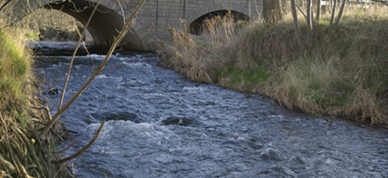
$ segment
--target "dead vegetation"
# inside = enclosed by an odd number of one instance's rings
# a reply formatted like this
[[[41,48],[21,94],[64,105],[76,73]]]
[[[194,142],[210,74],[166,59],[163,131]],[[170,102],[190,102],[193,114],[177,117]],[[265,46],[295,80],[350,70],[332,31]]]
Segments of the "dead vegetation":
[[[174,42],[173,47],[159,42],[154,44],[160,56],[161,64],[178,71],[193,81],[211,83],[216,83],[224,87],[246,92],[253,92],[269,96],[288,108],[301,111],[315,115],[329,115],[381,126],[388,126],[388,81],[387,77],[388,61],[387,45],[384,43],[387,38],[388,18],[385,14],[388,8],[379,6],[367,8],[349,8],[345,11],[340,24],[334,29],[330,29],[331,13],[323,14],[319,23],[314,30],[314,40],[308,49],[301,48],[294,36],[294,29],[291,15],[285,16],[284,20],[273,26],[264,25],[259,22],[255,22],[243,29],[239,29],[230,21],[223,19],[228,17],[217,17],[215,21],[222,23],[232,23],[227,25],[211,25],[211,30],[199,37],[191,35],[186,31],[171,29]],[[307,27],[305,23],[300,23],[301,33],[307,34]],[[224,31],[232,31],[230,37],[225,35]],[[223,36],[226,40],[220,42],[218,36]],[[310,40],[304,37],[303,41]]]
[[[31,70],[32,66],[32,54],[30,50],[25,47],[23,35],[14,29],[1,29],[0,32],[0,124],[0,174],[4,177],[53,177],[54,175],[61,176],[69,175],[67,167],[51,164],[49,160],[54,160],[58,155],[51,152],[56,149],[53,146],[64,137],[64,131],[62,125],[56,125],[49,134],[44,137],[40,137],[37,131],[49,118],[45,109],[40,107],[42,103],[34,96],[38,92],[35,86],[35,78]]]

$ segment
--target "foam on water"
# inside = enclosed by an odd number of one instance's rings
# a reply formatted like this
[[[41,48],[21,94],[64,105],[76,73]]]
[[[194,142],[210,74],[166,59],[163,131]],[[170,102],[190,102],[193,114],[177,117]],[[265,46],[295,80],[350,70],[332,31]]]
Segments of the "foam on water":
[[[82,141],[66,151],[65,155],[71,155],[80,149],[92,139],[103,118],[109,118],[96,142],[84,153],[73,161],[76,166],[76,172],[79,177],[379,177],[388,177],[388,131],[381,129],[377,129],[333,118],[319,118],[287,110],[278,106],[269,99],[256,95],[244,94],[220,88],[214,85],[199,84],[190,82],[176,72],[158,67],[153,59],[155,54],[144,54],[128,56],[123,54],[114,54],[103,72],[62,116],[62,121],[71,132],[69,136]],[[42,56],[37,59],[42,59],[36,70],[47,82],[42,88],[48,91],[52,86],[61,90],[70,57],[60,57]],[[75,68],[68,86],[67,97],[76,92],[94,69],[89,62],[89,56],[77,56],[75,63]],[[162,121],[169,118],[179,118],[197,123],[192,125],[163,124]],[[49,96],[51,106],[55,109],[59,96]],[[98,65],[104,57],[103,55],[91,55]],[[61,146],[64,147],[73,142],[71,138]]]

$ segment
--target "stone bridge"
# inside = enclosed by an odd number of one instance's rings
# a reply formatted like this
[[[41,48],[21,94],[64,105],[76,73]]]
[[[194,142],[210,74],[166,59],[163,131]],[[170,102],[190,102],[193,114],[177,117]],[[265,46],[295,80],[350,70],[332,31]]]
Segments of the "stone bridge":
[[[127,34],[121,45],[126,48],[138,50],[150,50],[149,44],[149,40],[157,38],[164,40],[169,39],[168,26],[175,27],[180,27],[180,19],[186,20],[193,28],[208,16],[212,14],[225,14],[229,9],[239,17],[253,19],[258,18],[261,14],[262,8],[262,4],[261,0],[147,0],[138,14],[136,23],[130,33]],[[140,2],[140,0],[101,0],[96,13],[87,29],[97,45],[110,45],[120,29],[124,26],[124,18],[128,18]],[[9,6],[15,19],[24,17],[36,9],[41,8],[51,8],[59,10],[72,16],[85,25],[96,4],[100,1],[98,0],[19,0],[14,4]],[[196,31],[195,28],[190,30]]]

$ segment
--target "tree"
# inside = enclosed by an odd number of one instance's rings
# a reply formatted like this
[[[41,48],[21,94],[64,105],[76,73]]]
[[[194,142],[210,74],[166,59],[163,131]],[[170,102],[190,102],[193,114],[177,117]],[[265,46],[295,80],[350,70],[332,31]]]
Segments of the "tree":
[[[307,4],[306,9],[306,13],[303,12],[303,9],[296,4],[295,0],[291,0],[291,9],[292,13],[296,39],[301,48],[311,47],[313,43],[314,34],[313,32],[314,26],[318,25],[319,24],[320,16],[320,8],[321,4],[320,0],[315,1],[311,0],[305,0],[306,4]],[[341,2],[341,6],[337,16],[336,18],[336,11],[337,1],[339,0],[334,0],[332,5],[333,5],[330,23],[329,30],[331,31],[338,26],[342,16],[347,0],[342,0]],[[305,17],[307,26],[307,43],[302,40],[302,35],[299,28],[299,22],[296,9],[298,8],[301,13]],[[315,16],[315,23],[313,23],[314,21],[314,15],[313,13],[314,1],[317,5],[317,12]]]
[[[313,32],[313,15],[312,0],[307,0],[307,12],[306,16],[307,26],[308,40],[308,44],[310,45],[312,44]]]
[[[263,16],[266,24],[271,25],[275,24],[282,20],[283,14],[282,9],[282,5],[281,0],[263,0]]]
[[[329,27],[331,31],[332,29],[332,28],[334,20],[337,3],[337,0],[334,0],[334,2],[332,10],[331,18],[330,22],[330,26]]]
[[[321,6],[321,0],[317,0],[317,8],[315,20],[315,25],[318,25],[320,20]]]
[[[338,15],[337,16],[336,23],[335,21],[335,26],[339,26],[338,25],[341,19],[344,9],[345,5],[347,0],[342,0],[342,2],[340,10]]]
[[[295,36],[297,40],[299,46],[303,48],[304,48],[304,44],[301,37],[301,33],[299,28],[299,24],[297,14],[295,0],[291,0],[291,8],[293,19],[294,28],[295,32]]]

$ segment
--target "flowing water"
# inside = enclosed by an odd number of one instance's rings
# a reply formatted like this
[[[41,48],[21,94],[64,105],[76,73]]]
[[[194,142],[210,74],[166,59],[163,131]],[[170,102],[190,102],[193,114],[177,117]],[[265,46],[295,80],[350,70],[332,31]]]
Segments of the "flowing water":
[[[65,152],[65,156],[73,154],[89,142],[93,138],[103,118],[107,121],[98,139],[86,152],[72,161],[75,173],[80,177],[209,177],[378,177],[388,177],[388,134],[387,130],[357,124],[333,118],[316,117],[291,111],[281,107],[269,99],[258,95],[238,93],[212,85],[193,83],[173,71],[157,67],[156,55],[143,53],[133,54],[117,54],[113,56],[102,74],[97,77],[89,87],[63,115],[61,120],[70,132],[70,138],[60,147],[66,147],[75,140],[79,140],[75,146]],[[43,92],[55,114],[71,57],[67,55],[61,56],[36,55],[36,72],[44,81]],[[66,94],[65,102],[73,95],[88,78],[94,70],[90,60],[91,58],[96,66],[103,61],[104,55],[93,54],[88,56],[77,56],[75,62]],[[63,44],[57,43],[45,43],[40,45],[60,50]],[[58,88],[59,94],[55,92],[48,93],[52,88]],[[62,51],[56,51],[57,55]]]

